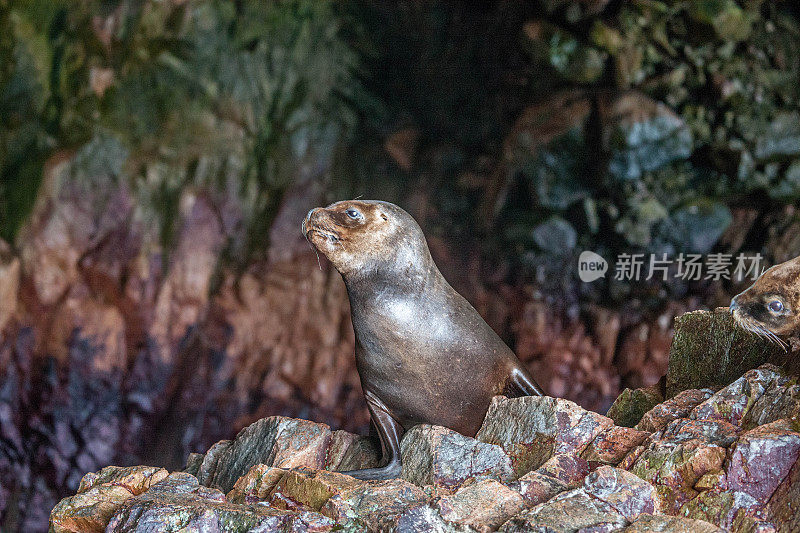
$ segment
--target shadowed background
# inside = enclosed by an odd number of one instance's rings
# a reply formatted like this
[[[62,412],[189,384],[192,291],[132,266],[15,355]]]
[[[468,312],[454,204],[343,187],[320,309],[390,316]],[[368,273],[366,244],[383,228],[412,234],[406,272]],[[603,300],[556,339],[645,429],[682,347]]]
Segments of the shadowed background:
[[[180,467],[189,451],[200,451],[263,415],[285,414],[367,433],[369,421],[353,363],[353,338],[346,294],[339,275],[316,257],[300,235],[299,224],[308,208],[356,196],[394,201],[418,218],[443,273],[515,350],[547,391],[603,413],[623,387],[653,384],[665,373],[673,316],[685,310],[723,305],[749,282],[725,280],[578,281],[577,255],[590,249],[612,261],[618,253],[761,253],[771,265],[800,254],[800,83],[800,22],[792,2],[551,0],[462,3],[427,1],[88,1],[0,0],[0,530],[46,531],[48,513],[59,497],[75,491],[82,474],[114,463]]]

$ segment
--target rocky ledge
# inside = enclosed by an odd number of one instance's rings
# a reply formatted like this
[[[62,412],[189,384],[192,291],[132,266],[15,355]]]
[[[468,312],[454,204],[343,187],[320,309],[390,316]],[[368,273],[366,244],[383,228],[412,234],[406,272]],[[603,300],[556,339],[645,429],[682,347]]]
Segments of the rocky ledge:
[[[110,467],[85,475],[76,494],[61,501],[51,512],[51,532],[126,532],[167,531],[238,532],[361,531],[432,531],[447,532],[498,531],[596,532],[627,531],[709,532],[727,530],[738,532],[800,531],[800,516],[795,512],[800,496],[800,391],[797,380],[769,363],[749,372],[716,392],[709,389],[690,389],[654,406],[631,427],[616,425],[613,419],[581,408],[571,401],[547,397],[495,398],[476,438],[468,438],[443,427],[420,425],[407,432],[402,442],[403,468],[401,479],[365,482],[334,471],[376,465],[377,452],[372,440],[308,421],[279,417],[264,418],[241,431],[233,440],[219,441],[204,454],[192,454],[184,471],[171,473],[155,467]],[[623,403],[636,395],[627,394],[618,400]]]

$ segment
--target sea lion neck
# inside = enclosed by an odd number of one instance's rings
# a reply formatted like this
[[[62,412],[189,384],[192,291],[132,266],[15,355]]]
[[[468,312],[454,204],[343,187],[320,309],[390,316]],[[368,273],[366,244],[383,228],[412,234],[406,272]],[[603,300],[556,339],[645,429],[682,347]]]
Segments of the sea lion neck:
[[[368,266],[352,272],[341,273],[349,294],[354,295],[363,295],[390,290],[407,294],[421,293],[437,284],[443,278],[428,252],[422,257],[418,256],[405,260],[399,261],[390,268],[384,263]]]

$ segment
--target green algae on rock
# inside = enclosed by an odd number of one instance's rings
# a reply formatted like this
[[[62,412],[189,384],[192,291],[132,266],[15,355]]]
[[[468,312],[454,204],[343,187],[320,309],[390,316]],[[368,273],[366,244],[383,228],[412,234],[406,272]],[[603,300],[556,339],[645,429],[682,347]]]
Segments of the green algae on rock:
[[[718,389],[727,385],[735,380],[745,372],[765,363],[772,363],[780,366],[785,363],[787,354],[782,348],[736,326],[731,315],[726,308],[720,308],[712,312],[694,311],[678,316],[675,320],[675,335],[670,350],[666,387],[666,397],[671,398],[683,390],[705,388]]]

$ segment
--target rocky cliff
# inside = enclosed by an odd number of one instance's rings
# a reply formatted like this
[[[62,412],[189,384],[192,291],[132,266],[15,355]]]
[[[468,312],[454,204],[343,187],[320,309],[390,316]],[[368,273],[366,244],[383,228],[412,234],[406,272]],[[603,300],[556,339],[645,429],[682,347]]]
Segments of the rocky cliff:
[[[704,388],[684,391],[650,409],[634,427],[615,425],[614,419],[586,410],[569,401],[547,397],[495,398],[476,438],[469,438],[442,427],[419,425],[407,433],[402,440],[403,471],[401,479],[366,482],[333,471],[375,465],[377,456],[373,441],[342,431],[331,431],[328,425],[281,417],[267,417],[247,427],[232,440],[219,441],[204,454],[192,454],[184,471],[173,472],[153,467],[110,467],[85,475],[76,494],[61,501],[50,515],[53,533],[97,531],[118,532],[172,531],[278,532],[299,531],[547,531],[568,532],[627,531],[712,532],[725,530],[738,532],[797,531],[800,524],[794,510],[800,490],[800,384],[773,365],[763,365],[716,392]]]

